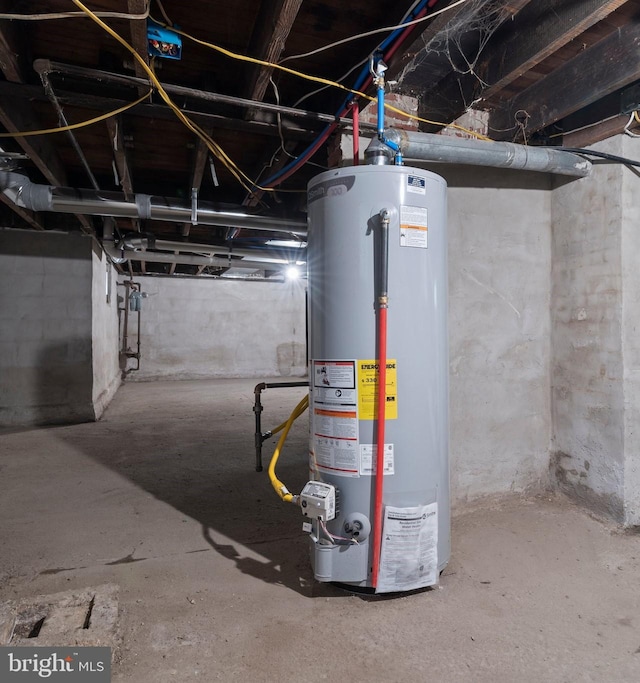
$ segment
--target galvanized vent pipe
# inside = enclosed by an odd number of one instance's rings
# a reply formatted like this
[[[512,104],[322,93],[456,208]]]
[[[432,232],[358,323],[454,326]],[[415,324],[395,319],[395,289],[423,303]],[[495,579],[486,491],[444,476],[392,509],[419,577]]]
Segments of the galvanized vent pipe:
[[[195,222],[206,225],[243,228],[306,237],[306,222],[297,220],[266,217],[240,212],[218,210],[208,202],[201,202],[195,207],[178,199],[140,194],[134,195],[134,201],[127,201],[124,193],[69,188],[35,184],[22,174],[3,171],[0,175],[0,191],[17,205],[35,211],[49,211],[63,213],[76,213],[123,218],[133,218],[188,223]]]
[[[302,263],[306,262],[306,249],[302,248],[275,250],[261,249],[233,248],[209,244],[155,239],[151,245],[151,240],[143,235],[133,233],[124,236],[120,245],[126,249],[138,251],[150,248],[157,250],[164,250],[174,252],[189,253],[207,256],[230,257],[245,257],[256,258],[268,265],[269,263],[278,264]]]
[[[176,253],[152,251],[147,251],[146,246],[149,240],[143,237],[126,239],[116,244],[115,237],[115,221],[110,216],[104,223],[103,247],[108,256],[116,263],[122,263],[128,260],[139,260],[148,262],[217,267],[222,268],[241,268],[253,270],[276,269],[287,266],[288,262],[281,260],[280,262],[231,258],[231,251],[227,257],[189,253]],[[184,250],[198,251],[199,244],[191,246],[187,243],[179,243]],[[156,241],[156,247],[167,247],[160,241]],[[210,252],[217,248],[213,247],[213,250],[209,245]],[[251,250],[244,250],[249,254]]]
[[[64,213],[80,213],[112,217],[142,218],[191,223],[192,207],[175,199],[136,194],[133,202],[128,202],[122,193],[56,187],[32,183],[25,175],[0,170],[0,191],[17,205],[35,211],[48,211]],[[250,250],[231,250],[224,256],[147,251],[148,239],[135,237],[121,245],[115,242],[115,220],[104,220],[103,248],[114,262],[121,263],[130,259],[161,263],[170,263],[227,268],[272,269],[287,265],[286,257],[272,252],[261,252],[252,254]],[[306,223],[289,219],[277,219],[237,212],[217,210],[202,202],[197,205],[197,222],[208,225],[244,228],[306,237]],[[156,241],[156,247],[194,252],[208,250],[211,254],[225,250],[208,245]],[[264,257],[271,260],[232,259],[231,255]],[[281,258],[279,263],[273,258]]]
[[[398,145],[405,160],[419,160],[455,164],[484,166],[543,172],[578,177],[585,177],[589,175],[592,165],[590,161],[578,155],[553,148],[523,145],[512,143],[476,140],[394,129],[386,131],[386,138]],[[372,143],[371,155],[373,163],[380,163],[380,146],[375,139]],[[393,151],[389,149],[385,154],[387,163],[392,163]]]

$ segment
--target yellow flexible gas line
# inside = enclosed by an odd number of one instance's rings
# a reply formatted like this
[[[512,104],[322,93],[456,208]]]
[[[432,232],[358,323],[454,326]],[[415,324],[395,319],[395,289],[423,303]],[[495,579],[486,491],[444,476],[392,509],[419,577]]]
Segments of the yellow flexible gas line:
[[[285,502],[294,502],[294,496],[289,491],[283,482],[278,479],[275,472],[275,468],[290,429],[294,422],[307,408],[309,404],[309,398],[306,394],[305,396],[294,409],[287,421],[284,425],[283,430],[270,462],[268,470],[269,479],[274,489],[280,498]]]
[[[287,420],[286,420],[274,428],[270,430],[270,436],[273,436],[281,431],[285,428],[287,424]],[[294,413],[296,413],[295,419],[301,415],[305,411],[308,406],[308,401],[301,410],[294,409]]]

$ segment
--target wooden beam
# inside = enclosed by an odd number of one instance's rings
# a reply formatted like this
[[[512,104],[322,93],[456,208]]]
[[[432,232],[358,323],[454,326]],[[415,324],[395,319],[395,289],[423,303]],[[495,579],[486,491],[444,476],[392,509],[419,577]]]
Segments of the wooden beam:
[[[133,201],[134,195],[132,180],[132,176],[125,146],[125,141],[123,121],[121,116],[106,119],[106,124],[120,182],[121,187],[127,201]],[[141,225],[139,219],[131,219],[131,223],[134,231],[141,232]],[[144,273],[145,263],[141,261],[141,265]]]
[[[563,135],[562,140],[563,147],[580,148],[587,147],[597,142],[618,134],[621,134],[629,120],[629,116],[625,114],[617,116],[601,122],[587,126],[580,130]]]
[[[490,117],[490,127],[495,130],[507,129],[513,126],[515,114],[520,110],[528,112],[527,133],[532,133],[545,127],[621,88],[640,78],[640,24],[634,22],[622,27],[572,59],[506,103],[503,108],[495,110]],[[509,137],[509,133],[497,133],[495,137]]]
[[[18,83],[26,81],[26,71],[25,56],[26,52],[23,39],[18,33],[16,26],[11,22],[3,19],[0,23],[0,67],[5,77],[9,81]]]
[[[135,49],[139,56],[149,65],[149,59],[147,47],[147,24],[145,19],[133,19],[129,21],[130,29],[131,44]],[[146,10],[148,0],[127,0],[128,12],[132,14],[143,14]],[[148,75],[137,59],[134,59],[134,67],[136,76],[148,80]],[[148,87],[141,85],[138,89],[139,97],[148,91]]]
[[[191,118],[205,127],[257,134],[273,137],[279,137],[278,126],[261,121],[246,121],[210,113],[182,108]],[[56,97],[62,106],[72,106],[105,112],[125,105],[131,101],[83,93],[78,93],[56,89]],[[0,100],[18,98],[49,102],[41,86],[17,84],[0,81]],[[125,113],[127,117],[155,118],[165,120],[175,120],[175,115],[165,104],[141,104]],[[293,140],[307,141],[313,139],[319,127],[314,122],[315,128],[308,129],[299,127],[287,128],[287,137]]]
[[[201,187],[207,162],[209,155],[209,150],[205,143],[199,137],[197,140],[190,177],[190,182],[188,190],[188,196],[191,196],[192,189],[195,188],[199,191]],[[186,238],[189,236],[191,225],[190,223],[183,223],[181,231],[183,237]],[[169,274],[173,275],[177,265],[174,263],[170,265]],[[210,129],[205,131],[210,135],[212,131]]]
[[[16,137],[15,140],[52,185],[67,185],[67,178],[64,169],[56,151],[49,139],[43,136],[35,137]],[[15,98],[10,100],[3,98],[0,102],[0,121],[9,133],[13,133],[32,130],[38,130],[42,127],[27,101]]]
[[[540,63],[559,49],[569,43],[591,27],[625,4],[628,0],[539,0],[526,7],[516,18],[514,24],[510,25],[511,38],[500,46],[488,59],[484,60],[479,73],[480,77],[490,85],[482,92],[484,98],[491,96]]]
[[[191,171],[190,180],[190,189],[195,188],[200,189],[203,179],[207,161],[209,156],[209,150],[205,143],[199,138],[198,138]],[[204,131],[209,135],[213,132],[209,129]]]
[[[264,0],[261,4],[259,13],[254,26],[254,30],[249,45],[248,54],[261,60],[274,63],[278,61],[284,50],[286,42],[303,0]],[[244,96],[254,100],[262,101],[273,69],[265,66],[253,65],[250,70]]]
[[[629,0],[539,0],[535,3],[528,0],[518,0],[509,4],[510,10],[517,13],[506,28],[510,34],[507,38],[488,45],[474,73],[460,74],[451,73],[422,98],[424,103],[420,111],[422,117],[431,119],[438,118],[446,122],[454,120],[464,113],[471,103],[480,103],[494,96],[515,80],[624,4]]]
[[[469,10],[469,6],[464,3],[442,14],[438,15],[421,30],[419,35],[407,47],[403,48],[400,55],[396,57],[385,76],[387,81],[397,80],[401,86],[418,87],[423,90],[430,85],[435,85],[438,79],[437,74],[441,77],[450,69],[448,58],[442,59],[438,65],[432,60],[423,60],[423,54],[431,49],[437,50],[437,46],[449,42],[455,35],[455,26],[460,24],[461,17],[466,17],[470,21],[485,14],[491,0],[482,0]],[[508,16],[507,6],[515,6],[532,0],[504,0],[505,8],[505,16]],[[464,33],[466,29],[460,28],[457,33]],[[441,2],[436,7],[440,9]],[[434,83],[434,74],[437,79]],[[510,12],[516,11],[511,8]]]
[[[51,142],[43,136],[35,137],[16,137],[15,140],[41,172],[50,184],[60,186],[67,186],[67,176],[57,152]],[[0,103],[0,122],[9,133],[13,133],[34,130],[42,128],[27,100],[1,98]],[[95,233],[91,222],[86,216],[75,214],[84,229],[91,234]]]
[[[122,189],[127,201],[131,201],[133,197],[133,193],[132,178],[125,145],[122,116],[107,118],[106,123],[112,149]]]
[[[24,208],[18,206],[12,202],[9,198],[2,194],[0,194],[0,200],[6,205],[23,220],[37,230],[44,230],[44,226],[40,222],[38,214]]]
[[[25,52],[24,40],[19,36],[15,25],[7,20],[1,20],[0,25],[0,67],[7,81],[14,83],[23,83],[25,79],[25,61],[23,56]],[[18,206],[7,197],[0,193],[0,200],[29,225],[38,230],[44,229],[35,213],[29,210]],[[11,7],[7,0],[0,0],[0,11],[5,12],[10,11]]]

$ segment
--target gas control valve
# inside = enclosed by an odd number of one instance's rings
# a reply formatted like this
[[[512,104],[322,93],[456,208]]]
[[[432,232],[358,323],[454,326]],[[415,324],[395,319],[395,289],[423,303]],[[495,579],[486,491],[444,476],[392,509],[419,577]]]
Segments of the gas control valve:
[[[326,483],[315,481],[309,481],[303,489],[300,495],[300,503],[303,515],[313,519],[318,519],[326,522],[334,519],[336,514],[336,490],[334,486]]]

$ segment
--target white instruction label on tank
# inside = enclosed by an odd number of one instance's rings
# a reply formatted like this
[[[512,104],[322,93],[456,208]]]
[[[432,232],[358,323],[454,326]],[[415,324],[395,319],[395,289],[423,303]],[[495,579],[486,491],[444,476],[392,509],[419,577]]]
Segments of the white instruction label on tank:
[[[428,248],[428,212],[427,208],[404,205],[400,207],[400,247]]]
[[[371,476],[376,473],[377,444],[360,444],[360,476]],[[383,469],[384,475],[394,475],[394,444],[385,444],[384,455],[384,465]]]
[[[413,590],[437,584],[438,576],[437,542],[438,538],[437,502],[429,505],[401,508],[389,506],[385,507],[377,593]]]
[[[351,360],[346,361],[342,360],[313,360],[314,383],[314,387],[350,389],[355,389],[355,361]]]
[[[358,443],[358,412],[356,382],[356,360],[312,360],[313,373],[311,426],[312,432],[310,455],[310,466],[313,471],[323,471],[337,476],[360,477],[360,461]]]

